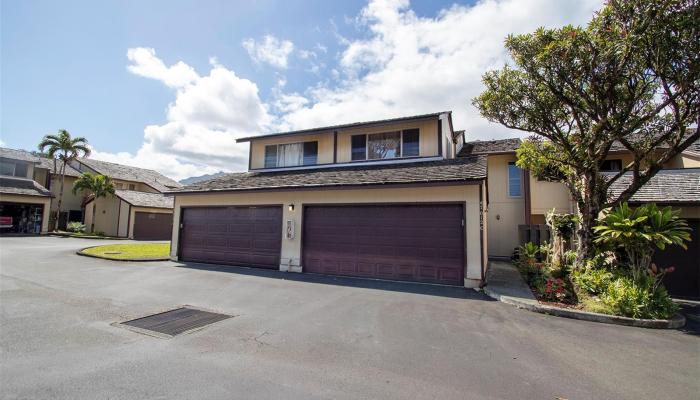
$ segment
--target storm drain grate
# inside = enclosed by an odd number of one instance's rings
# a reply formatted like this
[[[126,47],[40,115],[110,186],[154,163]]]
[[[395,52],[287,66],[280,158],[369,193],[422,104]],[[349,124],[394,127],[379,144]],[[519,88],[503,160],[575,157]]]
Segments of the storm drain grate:
[[[186,332],[201,328],[206,326],[232,317],[233,316],[213,312],[205,311],[189,307],[182,307],[176,309],[124,322],[120,324],[127,327],[136,328],[140,330],[153,332],[170,337],[176,336]]]

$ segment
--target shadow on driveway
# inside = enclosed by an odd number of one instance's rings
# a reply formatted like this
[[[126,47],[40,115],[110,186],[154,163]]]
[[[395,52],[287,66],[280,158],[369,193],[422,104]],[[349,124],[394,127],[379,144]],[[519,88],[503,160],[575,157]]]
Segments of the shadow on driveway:
[[[393,281],[337,276],[308,273],[292,273],[269,269],[248,267],[222,265],[186,262],[178,262],[176,267],[210,271],[214,271],[269,278],[293,281],[371,289],[445,297],[490,301],[496,301],[474,290],[461,287]]]

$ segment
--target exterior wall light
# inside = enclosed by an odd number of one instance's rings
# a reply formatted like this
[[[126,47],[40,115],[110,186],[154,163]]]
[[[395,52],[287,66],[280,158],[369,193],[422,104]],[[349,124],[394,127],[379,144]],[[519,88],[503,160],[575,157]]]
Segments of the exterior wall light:
[[[295,207],[293,203],[292,203],[288,205],[288,210],[290,211],[294,211],[294,207]]]

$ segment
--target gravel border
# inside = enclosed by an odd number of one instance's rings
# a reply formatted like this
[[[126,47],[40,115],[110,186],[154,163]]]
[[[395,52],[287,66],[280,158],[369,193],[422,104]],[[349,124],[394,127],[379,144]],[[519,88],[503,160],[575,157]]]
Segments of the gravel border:
[[[156,258],[140,258],[122,259],[112,258],[86,253],[84,251],[92,248],[104,246],[105,245],[100,245],[96,246],[91,246],[83,248],[75,252],[77,255],[94,258],[102,259],[111,261],[128,262],[141,262],[162,261],[170,261],[170,257]]]
[[[677,329],[683,327],[686,323],[686,319],[683,315],[679,314],[674,315],[671,319],[664,320],[650,319],[638,319],[590,312],[579,310],[562,308],[541,304],[536,301],[522,299],[515,297],[501,295],[495,291],[486,286],[483,291],[490,297],[507,304],[513,305],[519,308],[534,312],[567,318],[603,323],[655,329]]]

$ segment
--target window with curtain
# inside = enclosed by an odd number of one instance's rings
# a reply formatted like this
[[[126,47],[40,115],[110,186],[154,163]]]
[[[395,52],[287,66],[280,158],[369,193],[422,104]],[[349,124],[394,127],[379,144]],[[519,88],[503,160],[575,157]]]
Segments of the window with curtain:
[[[265,157],[264,164],[265,168],[286,167],[306,165],[313,165],[317,164],[318,154],[318,142],[314,141],[310,142],[302,142],[274,145],[269,145],[265,147]]]
[[[406,129],[408,130],[369,134],[353,135],[351,138],[351,161],[376,160],[409,157],[415,157],[419,156],[419,129]]]
[[[514,162],[508,162],[508,195],[511,197],[522,197],[522,173],[521,169],[516,166]]]

